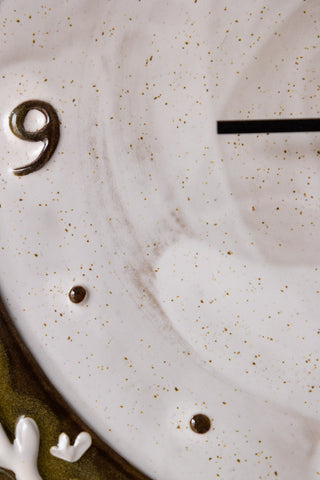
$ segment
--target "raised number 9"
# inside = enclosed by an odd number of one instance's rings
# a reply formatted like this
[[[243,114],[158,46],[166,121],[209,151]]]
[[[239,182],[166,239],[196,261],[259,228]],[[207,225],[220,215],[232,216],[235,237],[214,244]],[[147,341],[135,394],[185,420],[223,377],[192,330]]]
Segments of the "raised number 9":
[[[13,169],[13,173],[18,176],[26,175],[36,171],[43,167],[49,160],[57,147],[60,135],[59,120],[55,109],[47,102],[39,100],[29,100],[18,105],[11,113],[9,117],[9,125],[12,132],[20,139],[30,141],[37,142],[42,141],[44,145],[39,155],[33,162],[21,167]],[[43,127],[35,131],[29,131],[25,129],[24,124],[26,116],[32,110],[39,110],[45,117],[45,123]]]

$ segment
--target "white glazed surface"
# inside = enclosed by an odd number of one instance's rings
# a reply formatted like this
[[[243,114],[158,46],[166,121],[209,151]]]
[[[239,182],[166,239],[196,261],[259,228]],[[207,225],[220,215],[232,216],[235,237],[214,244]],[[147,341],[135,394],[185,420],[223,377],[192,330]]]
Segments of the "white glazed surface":
[[[72,463],[79,461],[84,454],[90,447],[92,443],[92,439],[90,434],[86,432],[81,432],[75,439],[74,445],[70,445],[70,439],[68,435],[64,433],[60,434],[57,446],[50,447],[50,451],[51,455],[66,461]]]
[[[16,424],[15,437],[13,444],[9,440],[1,424],[0,425],[0,467],[14,472],[17,480],[42,480],[39,474],[37,467],[39,447],[40,438],[38,428],[33,419],[26,417],[21,417]]]
[[[49,378],[83,419],[108,443],[152,478],[161,480],[258,479],[313,480],[320,470],[319,377],[319,203],[319,133],[303,134],[216,136],[217,119],[319,117],[319,2],[311,0],[271,1],[172,0],[168,2],[83,0],[56,2],[1,0],[0,91],[1,106],[0,152],[0,278],[1,292],[20,333]],[[10,170],[34,159],[39,147],[15,138],[8,126],[8,115],[20,102],[35,98],[48,101],[56,108],[61,122],[61,139],[54,157],[42,170],[19,179]],[[211,418],[213,428],[206,435],[197,435],[188,427],[191,415],[202,412]],[[74,284],[83,284],[89,291],[84,305],[71,305],[67,293]]]

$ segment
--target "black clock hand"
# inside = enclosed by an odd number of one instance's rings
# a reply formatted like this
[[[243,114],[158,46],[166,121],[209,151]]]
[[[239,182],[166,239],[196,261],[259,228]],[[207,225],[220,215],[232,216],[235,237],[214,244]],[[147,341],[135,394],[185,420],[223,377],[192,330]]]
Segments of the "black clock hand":
[[[320,119],[316,118],[311,118],[307,119],[278,119],[256,120],[239,120],[217,121],[217,132],[218,134],[263,133],[305,132],[320,131]]]

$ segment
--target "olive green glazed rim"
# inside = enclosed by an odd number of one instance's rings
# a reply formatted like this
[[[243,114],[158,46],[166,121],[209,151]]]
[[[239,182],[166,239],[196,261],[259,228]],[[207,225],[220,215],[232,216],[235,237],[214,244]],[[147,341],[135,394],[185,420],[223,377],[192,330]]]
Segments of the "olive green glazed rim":
[[[138,470],[110,447],[93,431],[83,422],[45,375],[24,343],[15,326],[2,299],[0,297],[0,421],[10,440],[13,441],[16,421],[22,416],[29,416],[37,423],[40,434],[40,446],[38,462],[39,473],[44,480],[149,480],[151,479]],[[64,432],[68,434],[72,443],[81,431],[89,432],[92,437],[92,445],[79,461],[75,463],[69,463],[54,457],[50,453],[50,447],[56,445],[60,434]],[[13,473],[0,468],[0,480],[16,478]]]

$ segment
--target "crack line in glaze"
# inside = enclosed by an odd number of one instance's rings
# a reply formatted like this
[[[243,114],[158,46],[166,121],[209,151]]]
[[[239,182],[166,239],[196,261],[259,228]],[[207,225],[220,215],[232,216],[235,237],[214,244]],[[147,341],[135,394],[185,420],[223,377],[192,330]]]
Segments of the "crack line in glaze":
[[[34,172],[40,169],[49,161],[55,150],[58,144],[60,136],[59,118],[54,108],[47,102],[39,100],[29,100],[18,105],[11,113],[9,117],[9,125],[12,133],[22,140],[37,142],[42,141],[44,145],[40,153],[34,161],[24,166],[13,169],[13,173],[18,176],[23,176]],[[27,114],[33,110],[38,110],[44,115],[46,121],[43,127],[33,132],[26,130],[24,124]]]
[[[72,463],[79,461],[80,459],[90,447],[92,443],[92,439],[90,434],[86,432],[81,432],[76,438],[73,446],[70,445],[70,439],[68,435],[64,433],[60,434],[57,446],[51,447],[50,451],[51,455],[66,461]]]
[[[1,424],[0,425],[0,466],[5,469],[10,470],[14,472],[17,480],[42,480],[37,469],[37,464],[39,448],[39,431],[37,425],[31,418],[25,417],[21,417],[18,421],[15,431],[15,439],[13,444],[10,442]]]

